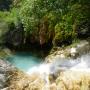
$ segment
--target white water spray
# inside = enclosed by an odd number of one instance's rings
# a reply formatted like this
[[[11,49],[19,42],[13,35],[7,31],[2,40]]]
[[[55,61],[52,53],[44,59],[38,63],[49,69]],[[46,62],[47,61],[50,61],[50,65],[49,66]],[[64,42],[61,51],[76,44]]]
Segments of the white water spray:
[[[62,72],[70,70],[75,71],[86,72],[90,72],[90,54],[85,54],[87,55],[82,55],[82,56],[76,59],[72,59],[66,60],[68,59],[62,59],[58,58],[54,61],[56,62],[45,64],[47,63],[41,64],[38,66],[34,67],[27,72],[29,74],[31,74],[35,72],[35,73],[39,73],[41,77],[45,80],[46,83],[45,88],[48,88],[49,86],[49,76],[50,74],[55,75],[56,75],[57,71],[58,72],[64,71]]]

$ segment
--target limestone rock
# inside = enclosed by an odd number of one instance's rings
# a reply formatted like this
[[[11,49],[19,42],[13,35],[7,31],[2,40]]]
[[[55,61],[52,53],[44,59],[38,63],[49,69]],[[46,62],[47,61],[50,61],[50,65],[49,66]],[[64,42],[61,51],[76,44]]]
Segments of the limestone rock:
[[[71,71],[65,71],[67,72],[62,72],[59,77],[58,77],[56,81],[57,87],[58,90],[90,90],[90,72],[85,72]]]
[[[6,87],[5,86],[8,76],[7,78],[6,76],[8,71],[10,70],[14,70],[14,67],[10,64],[8,64],[10,63],[4,60],[1,60],[0,58],[0,90]]]

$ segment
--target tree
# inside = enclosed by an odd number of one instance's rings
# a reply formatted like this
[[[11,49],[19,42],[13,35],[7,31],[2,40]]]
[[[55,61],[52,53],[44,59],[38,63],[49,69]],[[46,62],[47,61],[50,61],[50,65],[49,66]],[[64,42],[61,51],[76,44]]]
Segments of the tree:
[[[57,39],[61,42],[70,40],[69,39],[68,37],[70,37],[72,42],[73,39],[76,39],[77,35],[77,30],[80,24],[81,27],[81,23],[86,21],[90,21],[88,20],[90,16],[89,9],[90,9],[89,0],[29,0],[31,1],[27,0],[26,0],[24,4],[22,5],[20,13],[22,23],[23,23],[25,31],[26,31],[27,35],[31,33],[36,32],[37,36],[41,34],[37,34],[40,32],[38,31],[42,32],[41,31],[45,33],[46,32],[49,32],[45,34],[47,34],[47,38],[48,37],[51,35],[49,34],[48,33],[54,32],[58,32],[54,34],[56,35],[54,38],[54,41],[56,37],[59,38]],[[45,26],[47,26],[47,31],[44,30],[46,29],[41,29],[44,25],[44,27],[45,28]],[[61,38],[57,37],[58,34],[62,36],[62,37],[62,41]],[[48,25],[46,25],[45,24],[44,22],[46,22],[46,20]],[[62,35],[61,34],[61,32],[63,32],[65,33],[62,33]]]

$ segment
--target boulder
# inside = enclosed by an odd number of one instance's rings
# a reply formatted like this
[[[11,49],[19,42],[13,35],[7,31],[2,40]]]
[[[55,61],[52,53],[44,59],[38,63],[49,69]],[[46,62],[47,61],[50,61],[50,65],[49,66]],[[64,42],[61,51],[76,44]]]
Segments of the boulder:
[[[65,71],[67,72],[62,72],[59,76],[56,81],[57,89],[58,90],[90,90],[90,72],[82,72],[78,71],[80,72],[76,71]]]
[[[6,88],[5,84],[6,86],[6,82],[8,78],[9,77],[6,77],[8,71],[13,70],[14,70],[14,67],[8,62],[4,60],[1,60],[0,58],[0,90],[4,89],[5,88]]]

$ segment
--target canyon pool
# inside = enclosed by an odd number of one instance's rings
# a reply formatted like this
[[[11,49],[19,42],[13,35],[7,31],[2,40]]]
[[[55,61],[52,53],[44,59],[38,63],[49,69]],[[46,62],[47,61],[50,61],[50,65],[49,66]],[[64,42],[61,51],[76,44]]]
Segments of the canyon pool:
[[[86,71],[90,72],[90,52],[89,54],[81,55],[83,56],[76,58],[78,59],[66,59],[54,58],[56,59],[55,62],[51,63],[47,63],[43,62],[44,61],[40,58],[28,52],[18,52],[16,53],[7,59],[8,61],[16,67],[23,71],[28,73],[29,74],[34,73],[32,72],[37,72],[41,74],[46,74],[44,75],[48,74],[47,75],[51,74],[55,74],[56,72],[60,71],[64,70],[63,71],[67,70],[78,71],[84,71],[88,72]]]
[[[16,53],[7,59],[11,64],[23,71],[26,72],[31,68],[35,66],[38,66],[41,62],[42,64],[42,59],[34,55],[29,52],[16,52]]]

